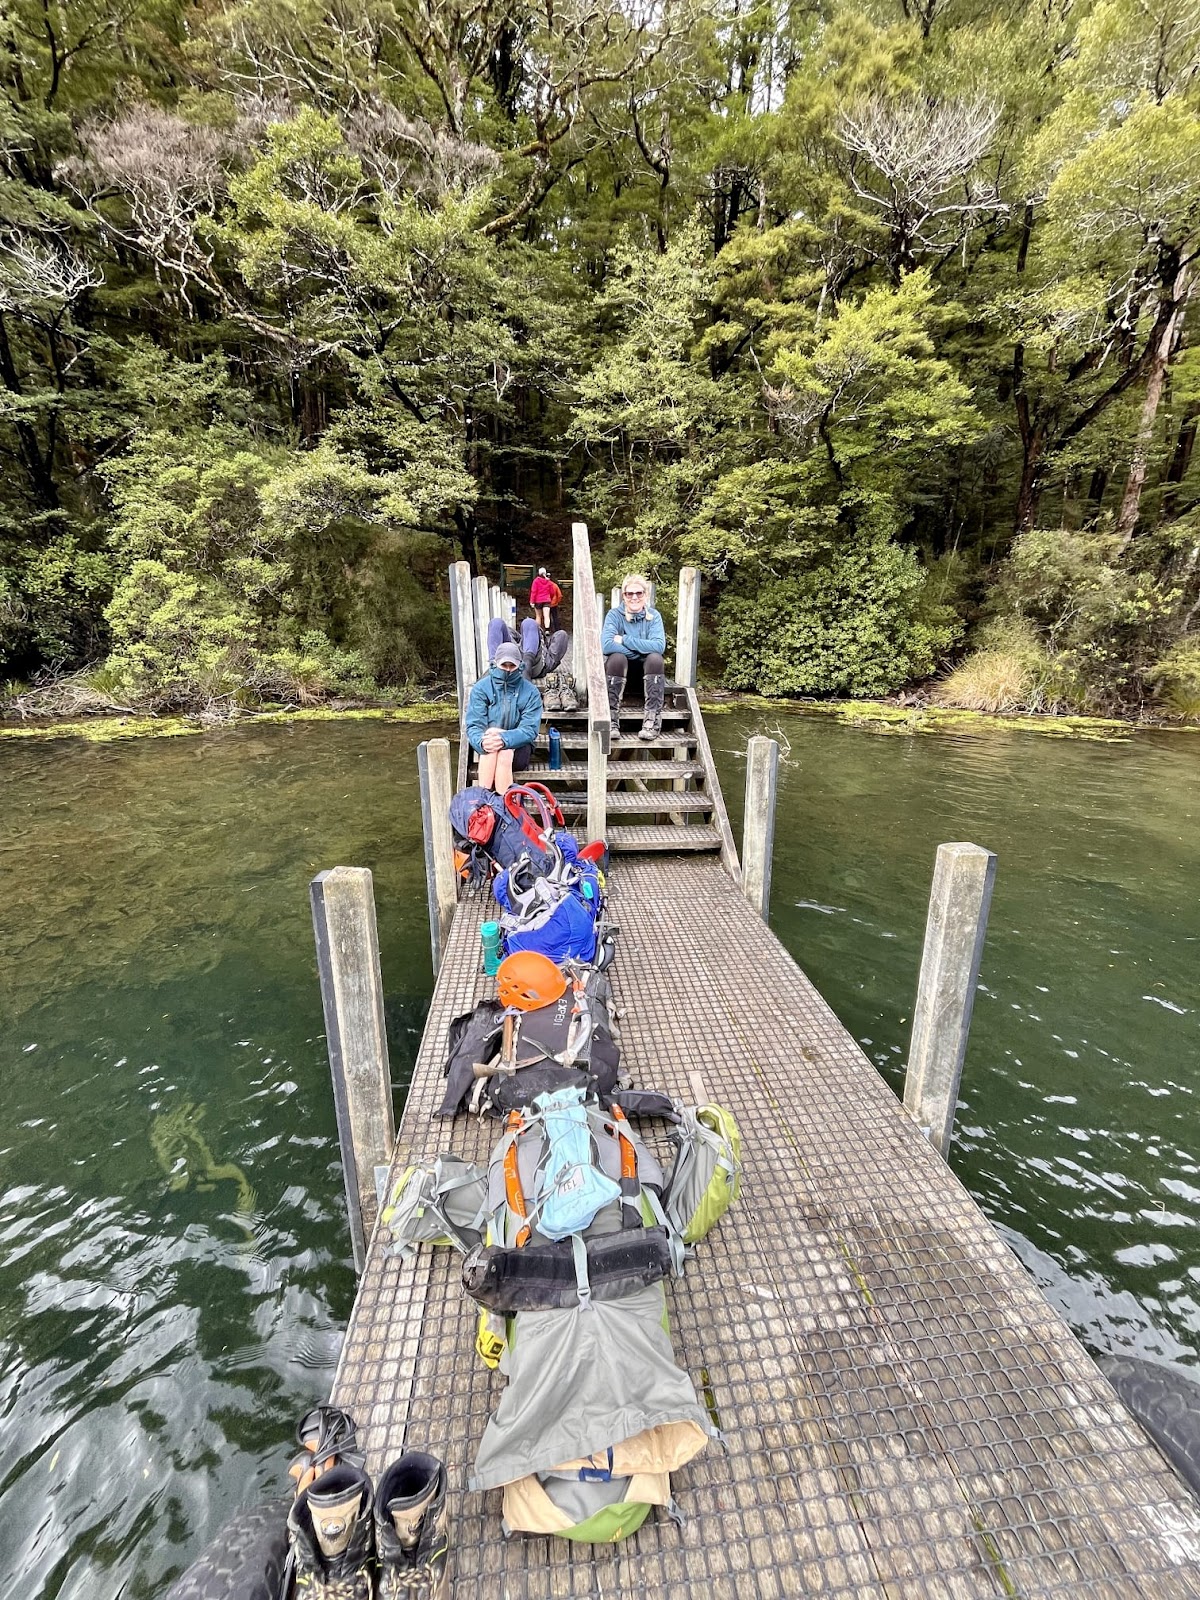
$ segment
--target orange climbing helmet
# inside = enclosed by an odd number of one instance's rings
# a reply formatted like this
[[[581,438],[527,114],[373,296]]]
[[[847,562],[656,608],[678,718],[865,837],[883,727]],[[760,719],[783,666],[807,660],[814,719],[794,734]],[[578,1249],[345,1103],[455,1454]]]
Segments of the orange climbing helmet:
[[[566,992],[567,980],[563,972],[548,956],[536,951],[518,951],[506,957],[497,968],[497,995],[503,1005],[519,1011],[531,1011],[553,1003]]]

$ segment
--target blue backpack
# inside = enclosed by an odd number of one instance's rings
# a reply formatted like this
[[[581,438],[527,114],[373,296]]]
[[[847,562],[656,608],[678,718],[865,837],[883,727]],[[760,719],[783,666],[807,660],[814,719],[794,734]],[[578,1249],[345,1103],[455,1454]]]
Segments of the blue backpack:
[[[472,861],[472,876],[485,876],[492,861],[503,869],[510,868],[521,855],[528,855],[537,870],[550,870],[555,859],[547,844],[555,821],[562,825],[562,812],[554,805],[555,816],[539,791],[542,786],[518,786],[503,796],[482,786],[472,786],[456,794],[450,802],[449,816],[456,844]],[[541,828],[524,807],[523,798],[531,792],[542,808]],[[514,804],[507,804],[508,796],[514,796]]]
[[[531,949],[545,955],[557,964],[572,959],[591,964],[597,952],[597,923],[603,908],[603,896],[598,870],[593,862],[578,857],[577,849],[569,854],[556,843],[552,845],[554,859],[550,868],[541,868],[526,857],[498,876],[492,889],[501,908],[500,931],[506,955]]]

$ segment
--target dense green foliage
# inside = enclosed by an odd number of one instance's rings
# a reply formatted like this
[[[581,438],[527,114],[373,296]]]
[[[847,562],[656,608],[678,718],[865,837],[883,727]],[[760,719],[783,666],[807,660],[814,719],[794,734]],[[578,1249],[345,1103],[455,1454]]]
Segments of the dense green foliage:
[[[1200,0],[822,0],[810,7],[736,1],[365,0],[350,9],[257,0],[7,0],[0,26],[0,673],[14,678],[83,665],[118,700],[167,706],[317,697],[428,680],[448,671],[447,559],[562,558],[570,516],[583,513],[606,538],[604,569],[703,567],[728,683],[774,693],[883,694],[968,657],[964,693],[975,700],[1195,714],[1200,693],[1200,470],[1194,458],[1200,396],[1195,293],[1200,227]]]

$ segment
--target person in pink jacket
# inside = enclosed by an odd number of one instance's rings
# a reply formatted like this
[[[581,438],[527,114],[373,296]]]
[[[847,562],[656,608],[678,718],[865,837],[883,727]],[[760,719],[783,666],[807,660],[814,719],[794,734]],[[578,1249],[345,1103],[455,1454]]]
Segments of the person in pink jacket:
[[[561,603],[563,597],[560,587],[548,576],[547,569],[541,567],[531,583],[530,602],[538,619],[539,625],[544,634],[549,634],[555,625],[553,612]]]

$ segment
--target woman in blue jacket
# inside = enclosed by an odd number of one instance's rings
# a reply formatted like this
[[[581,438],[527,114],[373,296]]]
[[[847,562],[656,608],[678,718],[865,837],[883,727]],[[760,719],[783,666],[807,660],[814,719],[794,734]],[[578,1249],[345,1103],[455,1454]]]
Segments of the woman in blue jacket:
[[[502,793],[512,785],[514,772],[524,771],[530,764],[533,744],[538,735],[542,712],[541,694],[523,674],[520,648],[512,643],[501,643],[495,650],[489,672],[472,686],[467,703],[465,723],[468,740],[479,757],[477,784]]]
[[[607,612],[602,631],[602,649],[604,653],[612,740],[620,738],[619,711],[627,680],[641,678],[644,686],[644,714],[638,738],[647,741],[656,738],[661,730],[665,683],[665,630],[661,614],[649,605],[649,584],[641,574],[629,574],[624,578],[621,589],[622,605]]]

